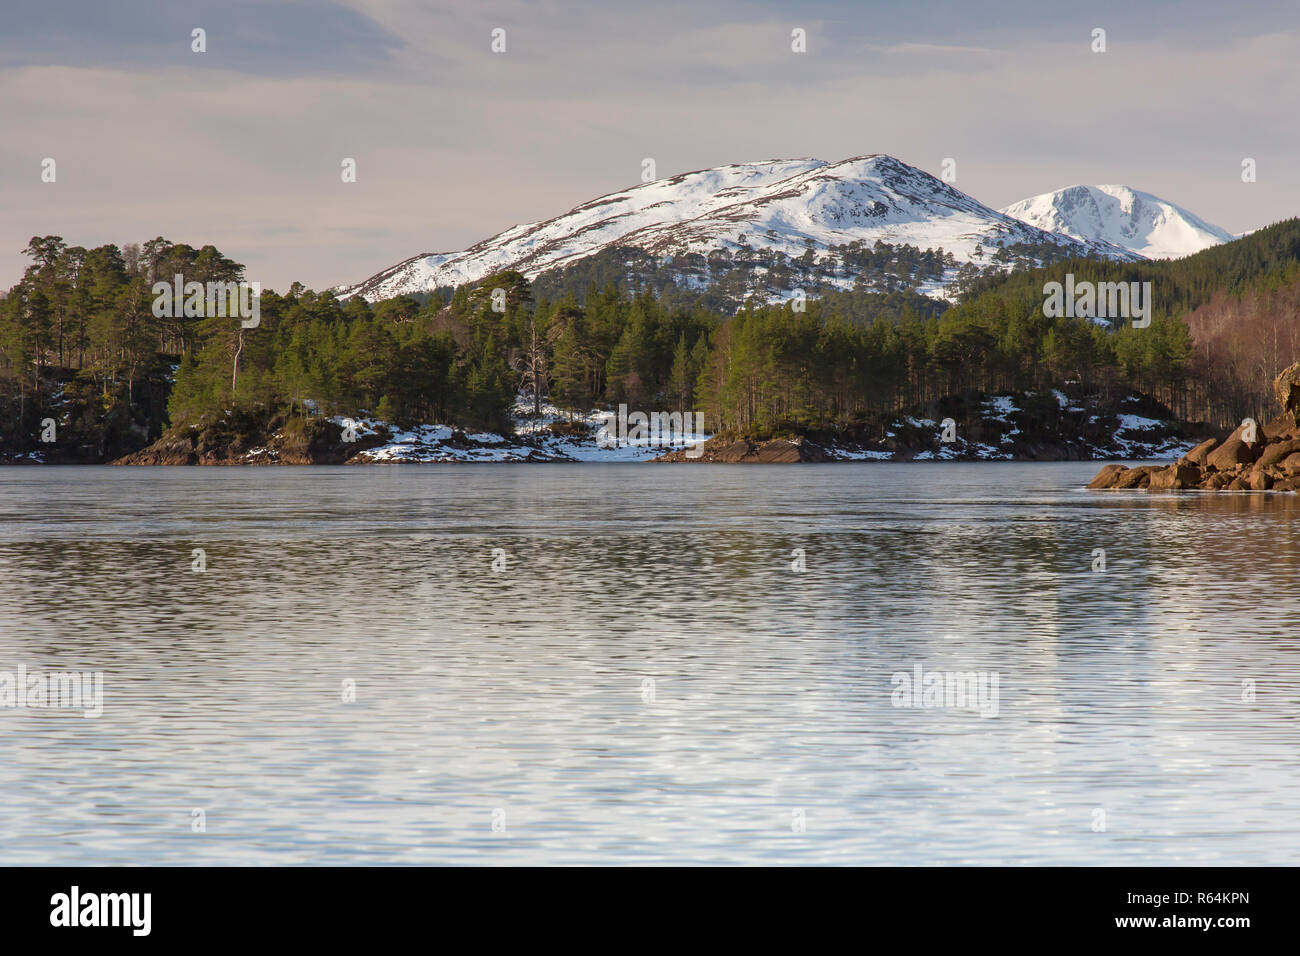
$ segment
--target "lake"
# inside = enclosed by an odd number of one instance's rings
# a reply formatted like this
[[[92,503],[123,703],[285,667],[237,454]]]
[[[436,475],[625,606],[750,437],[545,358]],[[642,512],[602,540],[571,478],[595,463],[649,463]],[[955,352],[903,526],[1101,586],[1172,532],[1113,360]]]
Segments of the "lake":
[[[230,468],[29,467],[0,469],[0,671],[102,673],[102,715],[49,706],[0,706],[0,864],[728,864],[1296,864],[1300,858],[1300,503],[1295,495],[1084,492],[1099,463],[883,464],[779,466],[609,464]]]

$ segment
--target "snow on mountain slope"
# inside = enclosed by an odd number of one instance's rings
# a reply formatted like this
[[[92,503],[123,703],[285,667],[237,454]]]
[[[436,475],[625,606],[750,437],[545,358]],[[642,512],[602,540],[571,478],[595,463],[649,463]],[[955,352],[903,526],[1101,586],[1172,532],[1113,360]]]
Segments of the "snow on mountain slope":
[[[460,252],[417,255],[358,284],[338,290],[340,295],[360,295],[371,300],[473,281],[508,267],[532,277],[614,246],[638,247],[665,259],[688,253],[748,249],[780,251],[792,258],[851,242],[909,244],[925,249],[941,247],[958,262],[984,263],[997,243],[1049,243],[1082,255],[1136,258],[1106,241],[1079,240],[1048,232],[989,208],[928,174],[887,155],[877,154],[830,163],[815,159],[778,160],[725,166],[670,177],[595,199],[551,220],[516,226]],[[852,278],[835,276],[835,282],[852,286]]]
[[[1104,242],[1119,246],[1146,258],[1161,259],[1182,257],[1237,238],[1225,230],[1208,223],[1184,209],[1150,194],[1119,185],[1075,186],[1032,197],[1006,207],[1001,212],[1042,229],[1063,234],[1085,241]]]

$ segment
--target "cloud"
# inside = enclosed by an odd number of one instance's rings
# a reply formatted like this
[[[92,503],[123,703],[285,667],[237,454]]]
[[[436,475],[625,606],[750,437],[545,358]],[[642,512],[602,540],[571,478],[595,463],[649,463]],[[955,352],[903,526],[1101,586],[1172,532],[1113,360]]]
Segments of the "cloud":
[[[148,73],[173,67],[226,70],[275,75],[329,72],[353,73],[380,69],[404,42],[349,6],[333,0],[278,0],[273,4],[250,0],[115,0],[111,3],[94,0],[42,0],[38,3],[13,3],[0,7],[0,68],[73,64],[89,68],[110,67]],[[206,53],[192,51],[192,31],[197,27],[206,31]]]
[[[904,55],[941,56],[976,55],[980,56],[997,55],[1002,52],[993,48],[909,42],[885,46],[868,45],[867,49],[889,55]]]
[[[936,173],[945,157],[957,159],[958,187],[993,207],[1073,183],[1118,182],[1161,195],[1236,233],[1300,211],[1300,185],[1289,171],[1300,137],[1289,117],[1300,96],[1300,40],[1294,30],[1215,24],[1184,41],[1189,15],[1167,31],[1142,33],[1116,14],[1107,54],[1092,54],[1088,20],[1026,20],[998,34],[967,10],[936,27],[856,5],[818,4],[796,24],[784,4],[673,4],[632,8],[593,4],[427,5],[395,0],[358,0],[349,4],[302,4],[288,21],[246,20],[268,30],[258,50],[235,62],[194,56],[139,58],[122,30],[103,33],[102,50],[48,64],[41,58],[0,69],[7,135],[0,139],[0,195],[9,241],[0,247],[0,285],[20,277],[29,236],[56,232],[75,244],[139,241],[161,234],[176,241],[213,244],[249,267],[249,277],[281,290],[296,278],[316,288],[358,280],[418,252],[453,251],[516,224],[560,214],[578,203],[638,183],[643,157],[655,158],[659,175],[771,157],[817,156],[829,160],[882,151]],[[184,12],[144,31],[146,48],[190,22]],[[89,27],[62,32],[47,26],[46,44],[87,45]],[[793,54],[788,44],[793,24],[808,29],[809,53]],[[1259,160],[1259,182],[1240,183],[1240,161],[1245,155]],[[338,174],[344,156],[358,160],[358,182],[345,185]],[[40,160],[58,159],[58,183],[40,182]],[[507,29],[508,51],[491,53],[490,30]],[[305,10],[323,17],[311,32],[301,23]],[[0,52],[24,46],[5,35]],[[224,33],[209,30],[212,51]]]

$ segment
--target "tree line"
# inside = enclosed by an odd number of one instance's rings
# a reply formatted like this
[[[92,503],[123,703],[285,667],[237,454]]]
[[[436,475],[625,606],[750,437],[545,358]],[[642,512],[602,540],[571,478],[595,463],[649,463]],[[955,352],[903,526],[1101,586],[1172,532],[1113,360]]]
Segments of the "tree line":
[[[84,249],[53,235],[31,239],[24,278],[0,299],[0,437],[10,449],[28,447],[49,415],[105,455],[153,439],[168,425],[216,419],[234,408],[282,408],[294,416],[369,415],[397,423],[442,422],[473,429],[510,430],[513,403],[522,392],[536,411],[545,400],[576,413],[614,405],[704,412],[711,429],[821,428],[971,393],[1071,388],[1101,393],[1145,392],[1187,417],[1221,424],[1269,411],[1271,375],[1300,356],[1294,306],[1300,286],[1300,221],[1292,220],[1180,261],[1131,263],[1071,260],[981,281],[951,309],[909,290],[829,292],[820,298],[765,305],[752,296],[737,310],[714,308],[707,297],[630,288],[615,281],[558,289],[509,271],[432,295],[368,302],[292,285],[285,293],[262,292],[259,327],[245,331],[227,315],[154,315],[152,285],[180,273],[188,281],[242,282],[246,270],[211,246],[194,247],[157,238],[142,244]],[[1156,307],[1149,328],[1044,315],[1042,286],[1069,270],[1081,281],[1152,281]],[[848,250],[865,258],[897,251]],[[914,262],[936,269],[920,252]]]

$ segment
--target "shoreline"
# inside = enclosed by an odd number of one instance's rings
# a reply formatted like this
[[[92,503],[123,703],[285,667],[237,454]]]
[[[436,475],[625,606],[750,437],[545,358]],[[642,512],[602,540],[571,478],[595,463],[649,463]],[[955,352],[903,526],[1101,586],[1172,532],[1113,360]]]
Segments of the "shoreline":
[[[1279,492],[1300,492],[1300,361],[1279,373],[1274,383],[1275,396],[1283,412],[1263,425],[1248,417],[1224,439],[1206,439],[1164,467],[1145,465],[1129,468],[1114,463],[1104,466],[1087,486],[1091,490],[1179,490]]]
[[[0,464],[223,465],[426,464],[461,462],[526,463],[816,463],[820,462],[1043,461],[1147,462],[1185,455],[1212,432],[1206,426],[1177,421],[1167,409],[1142,396],[1130,395],[1103,400],[1053,391],[971,396],[966,400],[820,427],[793,426],[706,434],[701,426],[693,433],[642,434],[628,439],[610,429],[612,411],[569,412],[547,404],[536,417],[523,400],[514,407],[509,423],[495,431],[476,431],[445,424],[398,425],[366,416],[293,418],[267,409],[255,416],[232,416],[171,427],[145,447],[107,459],[87,445],[35,447]]]

